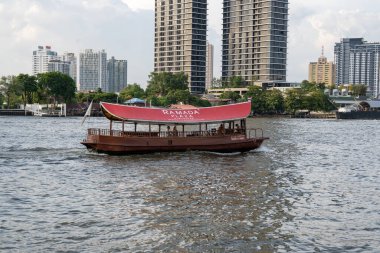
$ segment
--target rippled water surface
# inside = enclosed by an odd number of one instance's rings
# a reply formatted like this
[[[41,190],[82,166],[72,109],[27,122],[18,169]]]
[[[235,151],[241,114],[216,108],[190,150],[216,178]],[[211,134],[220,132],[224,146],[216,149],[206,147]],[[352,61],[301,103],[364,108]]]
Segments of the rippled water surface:
[[[250,153],[225,155],[197,152],[142,155],[118,157],[90,153],[78,143],[85,137],[86,126],[108,126],[104,119],[92,119],[89,125],[81,127],[79,118],[0,117],[0,252],[7,252],[361,252],[380,252],[380,121],[354,121],[279,119],[251,119],[249,125],[264,128],[270,139],[258,150]]]

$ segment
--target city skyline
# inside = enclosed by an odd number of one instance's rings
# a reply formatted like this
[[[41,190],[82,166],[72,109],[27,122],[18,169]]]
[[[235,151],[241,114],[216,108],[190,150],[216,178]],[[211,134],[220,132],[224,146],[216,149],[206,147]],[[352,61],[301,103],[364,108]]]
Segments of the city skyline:
[[[0,26],[0,44],[2,48],[0,55],[2,62],[0,66],[0,75],[5,75],[23,73],[32,73],[30,62],[30,52],[34,50],[37,45],[51,45],[57,51],[67,51],[76,53],[85,48],[105,48],[110,55],[116,55],[129,61],[129,83],[138,83],[145,87],[149,73],[153,70],[154,58],[154,0],[136,1],[132,0],[104,1],[97,0],[89,2],[68,0],[63,3],[49,0],[37,1],[14,0],[0,3],[0,23],[8,25]],[[347,37],[363,37],[370,41],[380,41],[380,28],[376,25],[380,18],[376,15],[380,10],[380,3],[366,0],[360,2],[347,0],[339,0],[332,2],[325,0],[309,3],[299,0],[291,0],[289,14],[288,58],[287,81],[301,81],[307,78],[307,64],[319,56],[321,46],[326,46],[325,55],[332,60],[334,44],[342,38]],[[215,47],[214,72],[215,77],[221,76],[222,1],[209,1],[208,39]]]

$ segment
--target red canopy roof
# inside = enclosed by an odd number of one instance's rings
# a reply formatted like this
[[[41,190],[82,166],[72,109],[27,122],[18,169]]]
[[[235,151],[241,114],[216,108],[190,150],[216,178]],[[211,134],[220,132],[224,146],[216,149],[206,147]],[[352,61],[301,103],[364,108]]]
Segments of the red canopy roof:
[[[119,121],[142,122],[165,123],[179,123],[184,124],[207,123],[229,121],[243,119],[247,118],[251,111],[251,101],[247,102],[220,106],[190,109],[177,109],[155,108],[150,108],[131,106],[117,104],[113,104],[102,102],[101,107],[104,114],[108,119]]]

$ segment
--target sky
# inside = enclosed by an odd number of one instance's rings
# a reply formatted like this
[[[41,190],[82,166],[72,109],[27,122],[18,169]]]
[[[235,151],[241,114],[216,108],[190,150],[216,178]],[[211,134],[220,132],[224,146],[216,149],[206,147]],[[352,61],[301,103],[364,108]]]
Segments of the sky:
[[[67,52],[73,52],[77,54],[85,49],[91,48],[95,50],[105,49],[109,59],[112,55],[117,59],[128,59],[128,83],[137,83],[145,87],[149,74],[153,69],[154,37],[154,0],[0,0],[0,76],[24,73],[32,74],[32,52],[40,45],[49,46],[60,54]],[[298,82],[308,78],[308,62],[315,61],[321,55],[322,45],[328,59],[332,61],[334,44],[344,37],[362,37],[369,42],[380,42],[380,0],[320,0],[316,1],[304,0],[289,0],[289,20],[287,80],[293,82]],[[209,0],[208,40],[215,46],[214,76],[219,77],[221,73],[222,0]]]

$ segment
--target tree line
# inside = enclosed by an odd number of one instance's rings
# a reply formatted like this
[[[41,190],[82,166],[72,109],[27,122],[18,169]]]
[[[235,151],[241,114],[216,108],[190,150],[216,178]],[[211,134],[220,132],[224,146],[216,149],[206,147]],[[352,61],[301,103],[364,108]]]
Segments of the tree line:
[[[328,112],[337,108],[329,99],[329,96],[324,93],[326,87],[322,84],[319,84],[303,81],[300,88],[289,89],[284,93],[276,89],[270,89],[266,90],[258,86],[252,85],[248,86],[248,91],[242,99],[239,94],[231,91],[224,92],[221,96],[221,98],[228,99],[235,101],[245,101],[251,97],[252,103],[252,112],[256,114],[285,114],[283,113],[295,114],[297,110],[320,111]]]
[[[166,107],[172,104],[180,104],[178,103],[188,104],[201,107],[211,106],[208,100],[203,100],[199,97],[190,93],[188,86],[188,76],[182,72],[178,73],[171,73],[167,72],[157,73],[152,72],[149,76],[148,86],[145,90],[137,83],[127,85],[124,89],[120,91],[119,95],[111,93],[103,93],[99,90],[95,93],[87,93],[89,94],[79,93],[77,96],[78,101],[89,101],[93,100],[96,102],[100,101],[117,102],[124,102],[134,98],[146,99],[147,103],[153,106],[157,106]]]
[[[22,104],[31,104],[35,103],[46,104],[51,104],[66,103],[71,104],[87,102],[91,101],[98,102],[102,101],[106,102],[121,103],[135,97],[144,99],[150,104],[154,106],[167,106],[178,103],[189,104],[202,107],[211,105],[207,100],[203,100],[199,97],[190,93],[188,86],[188,76],[182,72],[180,73],[151,73],[149,77],[147,88],[145,90],[139,85],[135,83],[127,85],[119,94],[103,92],[100,88],[92,92],[76,92],[76,86],[75,82],[70,76],[57,72],[49,72],[33,76],[25,74],[20,74],[17,76],[1,77],[0,82],[0,106],[6,103],[6,108],[10,109],[15,108]]]
[[[74,81],[70,76],[57,72],[51,72],[47,73],[39,74],[37,76],[33,76],[26,74],[20,74],[16,76],[1,77],[0,82],[0,99],[1,105],[6,104],[7,109],[16,108],[19,104],[27,105],[25,104],[39,103],[48,104],[69,103],[73,101],[75,97],[76,86]]]
[[[50,72],[32,76],[25,74],[21,74],[17,76],[3,77],[0,80],[0,105],[6,104],[8,108],[17,108],[18,105],[36,103],[44,104],[69,103],[73,104],[93,101],[98,102],[103,101],[108,102],[121,103],[133,98],[139,98],[144,99],[153,106],[161,106],[165,107],[174,104],[182,103],[202,107],[211,106],[210,102],[190,93],[188,86],[188,76],[182,72],[180,73],[171,73],[167,72],[150,74],[148,84],[145,90],[139,85],[135,83],[127,85],[119,94],[103,92],[100,88],[94,92],[86,93],[76,92],[76,86],[74,80],[70,77],[58,72]],[[289,113],[293,114],[298,110],[321,111],[330,111],[336,108],[324,91],[334,87],[327,87],[323,84],[319,84],[303,81],[300,88],[289,89],[284,93],[276,89],[270,90],[266,90],[254,85],[249,85],[247,93],[242,97],[238,94],[234,92],[228,91],[222,94],[220,98],[230,100],[236,102],[252,99],[252,111],[256,114],[278,114]],[[244,80],[240,77],[231,77],[230,80],[234,87],[242,87]],[[353,86],[351,89],[354,94],[365,94],[366,90],[364,86]]]

